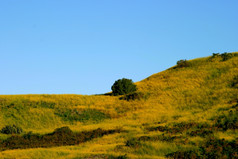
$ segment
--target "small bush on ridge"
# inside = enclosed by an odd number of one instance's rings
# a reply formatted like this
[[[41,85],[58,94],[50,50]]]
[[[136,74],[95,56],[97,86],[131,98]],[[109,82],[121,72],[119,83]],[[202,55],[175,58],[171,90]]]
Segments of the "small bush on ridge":
[[[233,57],[233,54],[225,52],[222,54],[221,53],[222,61],[225,61]]]
[[[181,60],[177,61],[177,66],[178,68],[189,67],[189,64],[187,60],[185,59],[186,60]]]
[[[236,56],[234,54],[225,52],[221,54],[219,53],[213,53],[212,58],[211,56],[210,60],[213,60],[219,57],[222,59],[218,59],[222,61],[227,61],[228,60],[234,56]]]

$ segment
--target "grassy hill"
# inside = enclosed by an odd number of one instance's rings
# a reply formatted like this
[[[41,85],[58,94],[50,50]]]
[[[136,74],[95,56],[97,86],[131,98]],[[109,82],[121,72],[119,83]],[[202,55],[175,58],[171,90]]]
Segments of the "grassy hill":
[[[138,91],[133,94],[122,96],[117,96],[95,95],[90,96],[74,95],[0,95],[0,130],[8,125],[15,125],[23,130],[22,134],[16,135],[0,133],[0,158],[70,158],[74,159],[81,158],[163,158],[167,157],[178,158],[196,158],[203,157],[210,158],[215,157],[222,158],[226,157],[231,158],[238,158],[238,130],[238,52],[218,55],[213,53],[213,56],[186,61],[162,72],[153,75],[137,83]],[[56,129],[67,126],[70,129]],[[80,140],[80,142],[72,142],[76,140]]]

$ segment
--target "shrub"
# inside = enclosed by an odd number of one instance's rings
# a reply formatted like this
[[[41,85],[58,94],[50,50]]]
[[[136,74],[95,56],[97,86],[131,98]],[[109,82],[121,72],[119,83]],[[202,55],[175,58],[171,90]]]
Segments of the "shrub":
[[[21,134],[23,132],[22,128],[19,127],[15,125],[8,125],[6,126],[1,129],[1,133],[6,134]]]
[[[184,67],[188,67],[189,65],[188,61],[185,59],[186,60],[181,60],[177,61],[177,67],[181,68]]]
[[[234,54],[225,52],[221,54],[219,53],[213,53],[212,57],[208,60],[214,61],[213,60],[219,57],[219,60],[224,61],[228,60],[234,56],[236,56]]]
[[[211,62],[218,60],[220,61],[221,57],[220,53],[212,53],[212,56],[207,60]]]
[[[222,61],[225,61],[233,57],[233,54],[225,52],[222,54],[221,53]]]
[[[134,92],[137,90],[136,86],[131,79],[121,78],[123,79],[120,79],[116,81],[115,82],[111,88],[112,90],[112,94],[115,95],[122,95]]]
[[[214,58],[220,56],[220,53],[213,53],[212,57]]]
[[[66,127],[63,127],[55,129],[53,133],[52,132],[53,136],[55,134],[60,135],[64,134],[65,135],[72,135],[73,133],[73,132],[68,126],[64,126]]]

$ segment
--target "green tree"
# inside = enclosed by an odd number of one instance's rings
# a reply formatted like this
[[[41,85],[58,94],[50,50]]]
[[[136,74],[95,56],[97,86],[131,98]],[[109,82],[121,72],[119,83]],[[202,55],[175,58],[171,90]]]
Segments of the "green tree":
[[[111,88],[112,90],[112,94],[115,95],[122,95],[127,94],[133,92],[135,92],[137,90],[136,86],[131,79],[121,78],[123,79],[120,79],[116,81],[115,82]]]

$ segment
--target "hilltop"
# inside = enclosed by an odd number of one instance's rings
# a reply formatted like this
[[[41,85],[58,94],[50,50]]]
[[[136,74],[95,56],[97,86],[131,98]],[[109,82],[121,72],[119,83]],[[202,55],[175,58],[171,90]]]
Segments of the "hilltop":
[[[229,158],[233,157],[237,158],[238,120],[238,53],[213,54],[212,56],[185,61],[160,73],[157,73],[141,81],[135,83],[138,89],[135,94],[120,96],[96,95],[87,96],[77,95],[0,95],[0,129],[13,124],[22,129],[22,133],[18,135],[0,133],[0,138],[1,142],[0,147],[0,158],[107,158],[159,158],[170,157],[175,158],[194,157],[198,158],[204,156],[208,158],[215,157],[221,158],[225,156]],[[59,142],[55,141],[60,140],[57,135],[66,139]],[[73,140],[81,140],[78,142],[70,142],[73,135]],[[41,144],[45,141],[44,138],[52,142]],[[78,136],[84,136],[82,139]],[[30,141],[34,138],[34,142]]]

